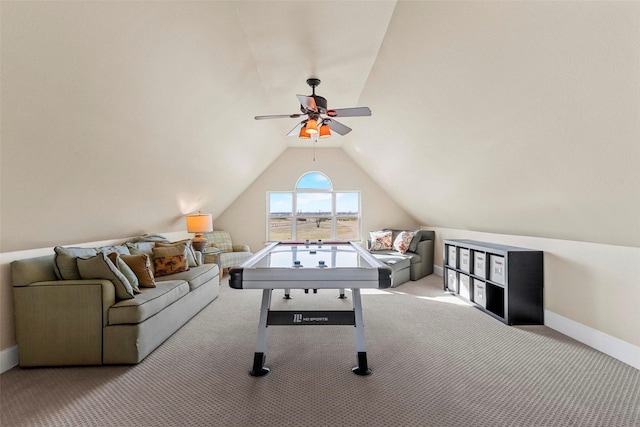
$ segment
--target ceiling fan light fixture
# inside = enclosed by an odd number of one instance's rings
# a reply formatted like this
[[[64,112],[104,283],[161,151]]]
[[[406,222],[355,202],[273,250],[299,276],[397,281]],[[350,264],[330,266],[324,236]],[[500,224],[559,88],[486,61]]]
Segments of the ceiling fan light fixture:
[[[310,139],[311,137],[311,136],[307,131],[307,127],[305,122],[305,125],[301,127],[299,135],[299,138],[304,139]]]
[[[306,132],[310,134],[314,134],[318,132],[318,127],[317,120],[313,119],[309,119],[306,124]]]
[[[327,138],[331,136],[331,132],[329,127],[328,124],[324,123],[320,126],[319,131],[319,138]]]

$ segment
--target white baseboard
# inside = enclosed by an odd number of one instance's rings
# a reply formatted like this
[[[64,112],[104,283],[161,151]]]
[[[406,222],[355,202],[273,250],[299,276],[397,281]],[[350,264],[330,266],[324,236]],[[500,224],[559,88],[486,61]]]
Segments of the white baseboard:
[[[12,346],[7,348],[1,351],[0,352],[0,374],[5,372],[9,370],[18,365],[19,361],[18,356],[18,348],[16,344]]]
[[[614,358],[619,360],[639,370],[640,370],[640,348],[631,344],[557,314],[548,310],[544,310],[545,321],[545,325]]]
[[[443,267],[437,266],[439,265],[434,265],[434,274],[435,274],[441,277],[443,276]]]

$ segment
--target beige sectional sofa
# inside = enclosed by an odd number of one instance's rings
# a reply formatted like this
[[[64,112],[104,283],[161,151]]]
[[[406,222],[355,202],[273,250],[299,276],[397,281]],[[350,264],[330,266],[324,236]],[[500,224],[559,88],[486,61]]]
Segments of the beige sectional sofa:
[[[141,253],[153,253],[154,242],[98,248],[55,248],[55,254],[11,262],[11,268],[19,359],[21,367],[77,365],[134,364],[141,361],[189,320],[219,295],[219,270],[216,264],[202,264],[201,254],[190,249],[188,270],[153,277],[153,285],[139,286],[134,295],[123,287],[122,275],[111,271],[117,263],[105,261],[107,253],[119,253],[124,259],[129,254],[145,259]],[[80,268],[74,271],[74,264]],[[130,285],[136,280],[131,278]],[[175,268],[172,262],[169,268]]]

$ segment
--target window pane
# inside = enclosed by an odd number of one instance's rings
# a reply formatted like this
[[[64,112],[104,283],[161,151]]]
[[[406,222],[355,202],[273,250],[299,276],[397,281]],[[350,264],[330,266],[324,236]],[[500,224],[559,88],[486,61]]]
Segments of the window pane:
[[[337,217],[337,240],[358,240],[359,221],[358,217],[354,216],[355,217]]]
[[[292,240],[291,218],[280,217],[270,216],[269,221],[269,236],[268,240],[273,241],[288,241]]]
[[[332,187],[331,183],[327,177],[324,174],[316,172],[311,172],[302,176],[299,180],[296,186],[297,189],[331,189]]]
[[[299,240],[332,240],[332,223],[331,216],[317,216],[313,217],[297,218],[296,227],[296,239]]]
[[[286,215],[290,216],[292,213],[292,192],[270,192],[269,195],[269,209],[270,217],[274,215]]]
[[[330,193],[296,193],[296,207],[298,215],[311,215],[332,216],[332,197]]]
[[[336,192],[336,215],[357,215],[359,212],[359,192]]]

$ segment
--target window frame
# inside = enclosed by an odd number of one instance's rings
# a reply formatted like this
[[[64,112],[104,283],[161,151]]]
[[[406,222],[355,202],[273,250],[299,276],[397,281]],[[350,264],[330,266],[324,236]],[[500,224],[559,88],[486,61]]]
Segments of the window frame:
[[[298,237],[298,222],[300,218],[310,219],[320,217],[320,214],[300,213],[298,207],[298,195],[330,194],[331,209],[330,214],[326,216],[331,220],[331,237],[323,240],[327,240],[343,242],[354,241],[359,242],[362,238],[362,219],[361,208],[362,204],[361,191],[357,190],[334,190],[332,182],[326,174],[316,171],[310,171],[301,175],[297,180],[293,191],[267,191],[266,198],[266,242],[277,241],[271,238],[271,209],[272,195],[279,194],[291,194],[291,213],[288,215],[278,215],[290,221],[290,240],[278,240],[283,242],[300,241]],[[357,213],[337,214],[337,201],[339,194],[357,194],[357,199],[358,209]],[[342,218],[355,218],[357,222],[356,236],[353,238],[338,238],[338,221]],[[312,174],[318,174],[325,178],[329,184],[329,188],[299,188],[300,183],[303,179]]]

